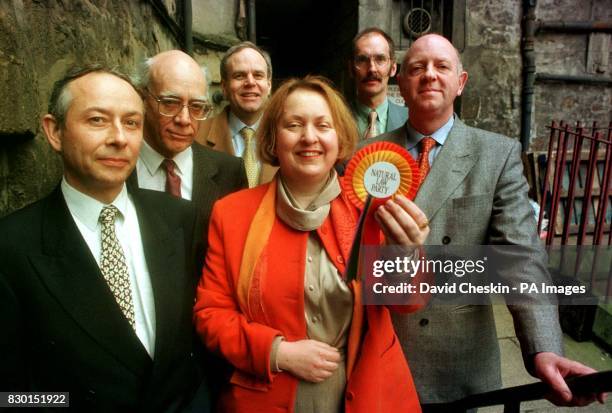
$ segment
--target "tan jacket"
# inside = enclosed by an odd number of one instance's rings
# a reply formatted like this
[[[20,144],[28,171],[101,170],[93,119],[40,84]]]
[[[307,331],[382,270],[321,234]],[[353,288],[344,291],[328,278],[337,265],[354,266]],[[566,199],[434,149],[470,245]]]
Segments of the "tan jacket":
[[[229,110],[229,104],[217,115],[207,119],[202,122],[198,135],[196,137],[197,142],[212,149],[230,154],[235,156],[235,154],[228,122]],[[279,168],[263,162],[259,179],[259,184],[270,182]]]

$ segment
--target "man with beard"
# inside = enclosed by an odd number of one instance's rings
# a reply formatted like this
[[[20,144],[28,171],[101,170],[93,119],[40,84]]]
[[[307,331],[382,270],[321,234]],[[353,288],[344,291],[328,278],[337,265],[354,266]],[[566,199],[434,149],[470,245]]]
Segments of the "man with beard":
[[[350,72],[355,81],[356,89],[356,100],[353,105],[353,110],[362,139],[367,139],[398,128],[404,124],[408,116],[408,112],[406,108],[393,103],[387,98],[388,80],[396,74],[397,66],[394,51],[394,42],[388,34],[377,28],[367,28],[356,35],[353,41],[353,54],[349,66]]]
[[[264,51],[251,42],[245,41],[233,46],[227,50],[220,63],[221,85],[225,99],[230,102],[221,113],[203,122],[197,141],[215,150],[244,158],[249,187],[268,182],[272,179],[278,167],[262,163],[257,154],[256,142],[254,136],[271,90],[272,67],[269,55]]]

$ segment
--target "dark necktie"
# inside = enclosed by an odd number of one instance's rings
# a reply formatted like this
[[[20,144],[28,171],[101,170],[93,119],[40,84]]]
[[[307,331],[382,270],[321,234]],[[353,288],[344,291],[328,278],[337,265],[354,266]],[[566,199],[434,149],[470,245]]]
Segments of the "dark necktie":
[[[421,175],[421,180],[420,184],[423,183],[430,169],[429,157],[430,151],[436,146],[436,141],[428,136],[423,138],[419,143],[420,154],[419,152],[418,163],[419,171]]]
[[[123,250],[116,236],[115,227],[115,221],[116,217],[119,212],[115,206],[111,205],[103,208],[98,219],[101,225],[101,252],[100,267],[102,274],[115,298],[117,303],[134,330],[135,328],[135,315],[129,273]]]
[[[166,182],[165,191],[170,194],[176,197],[181,198],[181,178],[177,175],[175,170],[176,166],[175,162],[169,159],[165,159],[162,163],[166,173]]]

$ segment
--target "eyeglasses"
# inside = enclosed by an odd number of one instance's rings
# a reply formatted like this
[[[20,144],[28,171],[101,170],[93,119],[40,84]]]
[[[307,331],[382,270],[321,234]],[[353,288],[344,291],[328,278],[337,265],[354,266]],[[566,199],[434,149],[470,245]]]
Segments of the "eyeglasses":
[[[370,64],[371,61],[373,61],[375,66],[379,68],[385,67],[390,61],[390,57],[386,55],[382,54],[376,55],[358,55],[354,57],[354,65],[358,68],[367,68]]]
[[[182,111],[184,107],[188,107],[188,110],[191,117],[196,120],[203,120],[207,118],[212,111],[213,108],[211,104],[205,101],[192,101],[184,105],[181,100],[174,97],[170,97],[162,96],[158,97],[148,92],[153,99],[157,101],[159,114],[164,116],[173,117],[177,115]]]

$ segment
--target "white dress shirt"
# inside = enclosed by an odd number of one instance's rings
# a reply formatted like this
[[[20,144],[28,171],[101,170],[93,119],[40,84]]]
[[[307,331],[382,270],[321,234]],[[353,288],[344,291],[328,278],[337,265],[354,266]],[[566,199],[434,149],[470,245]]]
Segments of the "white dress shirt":
[[[129,273],[134,307],[136,334],[149,354],[153,358],[155,349],[156,319],[153,293],[150,276],[144,254],[140,230],[135,207],[124,184],[122,191],[112,203],[120,212],[115,221],[116,234],[124,253]],[[93,198],[80,192],[74,188],[63,178],[61,184],[61,189],[69,210],[79,230],[97,263],[100,265],[101,253],[101,226],[98,220],[104,204]]]
[[[242,157],[246,146],[245,141],[240,132],[244,127],[248,127],[256,131],[258,127],[261,118],[256,121],[253,125],[247,125],[243,122],[236,116],[230,111],[229,113],[228,124],[232,140],[235,156]]]
[[[156,151],[145,141],[143,141],[136,167],[138,182],[140,188],[148,189],[165,192],[166,182],[166,172],[162,164],[164,157]],[[181,197],[188,200],[192,200],[193,176],[193,152],[190,146],[187,149],[179,153],[172,159],[176,165],[175,172],[181,179]]]

